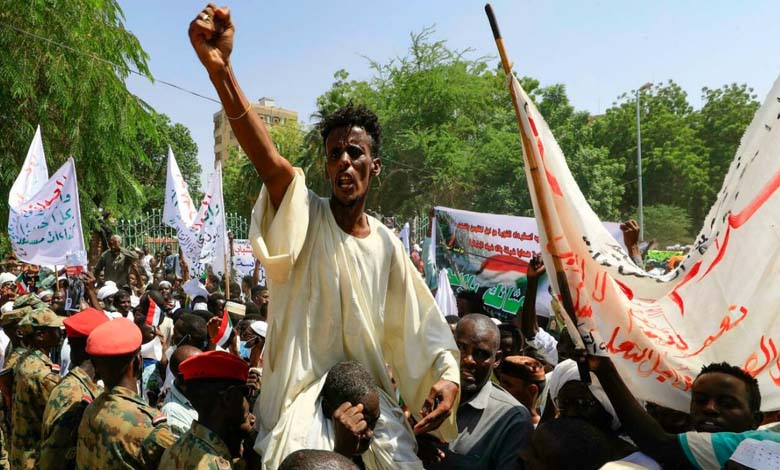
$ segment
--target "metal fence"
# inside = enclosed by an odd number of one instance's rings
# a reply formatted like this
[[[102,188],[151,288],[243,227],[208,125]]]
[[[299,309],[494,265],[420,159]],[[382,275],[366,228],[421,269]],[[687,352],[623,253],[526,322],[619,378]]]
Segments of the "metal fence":
[[[119,220],[116,229],[116,233],[122,236],[124,247],[136,247],[145,246],[151,255],[162,251],[164,246],[168,246],[174,253],[178,251],[178,243],[175,229],[164,224],[162,218],[162,210],[155,209],[133,220]],[[236,239],[248,238],[248,220],[235,213],[227,213],[226,218],[227,229],[231,231]]]

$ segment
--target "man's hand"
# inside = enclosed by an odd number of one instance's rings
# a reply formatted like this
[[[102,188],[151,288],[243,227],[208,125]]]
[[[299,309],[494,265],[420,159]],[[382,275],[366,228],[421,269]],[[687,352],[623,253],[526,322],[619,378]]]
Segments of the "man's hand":
[[[445,454],[440,447],[447,444],[429,434],[417,435],[417,442],[418,446],[417,455],[426,467],[439,464],[445,458]]]
[[[639,241],[639,232],[640,232],[638,223],[632,219],[620,225],[620,229],[623,232],[624,244],[630,251],[632,247],[637,245]]]
[[[210,319],[207,323],[207,332],[210,339],[211,340],[215,339],[216,336],[219,331],[219,329],[222,320],[220,316],[215,316]]]
[[[534,255],[531,259],[528,267],[526,275],[527,279],[537,279],[545,273],[545,266],[542,260],[541,255]]]
[[[335,442],[335,451],[345,456],[350,458],[359,451],[361,440],[370,440],[373,436],[373,431],[369,429],[363,414],[363,404],[359,404],[355,406],[348,402],[345,402],[334,412],[332,418],[334,426]]]
[[[191,43],[201,62],[210,74],[217,72],[225,68],[229,63],[229,57],[233,48],[233,41],[235,30],[230,17],[230,12],[227,7],[219,8],[211,3],[201,11],[190,24],[189,35]]]
[[[86,290],[94,290],[95,288],[96,278],[92,273],[88,271],[84,271],[82,274],[82,282]]]
[[[423,417],[414,427],[414,431],[417,435],[430,432],[438,429],[441,425],[450,415],[456,399],[458,395],[459,387],[456,383],[446,380],[439,380],[432,386],[420,412]]]

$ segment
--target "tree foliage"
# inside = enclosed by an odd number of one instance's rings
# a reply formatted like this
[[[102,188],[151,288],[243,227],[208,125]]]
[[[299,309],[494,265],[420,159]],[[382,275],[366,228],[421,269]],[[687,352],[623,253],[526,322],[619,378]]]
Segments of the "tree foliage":
[[[375,75],[369,81],[353,81],[344,69],[337,72],[332,87],[317,99],[318,114],[324,115],[349,102],[366,104],[378,114],[383,127],[383,143],[380,152],[384,167],[370,196],[370,205],[383,213],[407,216],[438,204],[478,211],[530,215],[532,210],[523,169],[519,134],[503,72],[484,57],[472,58],[470,51],[451,50],[445,42],[433,40],[433,30],[429,28],[411,36],[411,45],[407,54],[383,64],[371,62]],[[610,158],[606,149],[591,142],[590,117],[587,112],[576,111],[569,101],[563,85],[540,87],[539,82],[527,77],[522,79],[524,87],[546,117],[574,169],[576,178],[599,214],[606,218],[618,216],[623,189],[620,182],[625,165]]]
[[[141,142],[157,135],[156,125],[151,108],[126,90],[125,80],[133,68],[151,79],[146,54],[135,36],[125,29],[123,12],[115,0],[76,0],[65,2],[31,0],[0,11],[0,47],[4,52],[0,67],[0,107],[0,146],[5,156],[0,161],[0,186],[6,195],[18,172],[37,125],[41,125],[49,168],[52,173],[71,155],[75,156],[82,214],[88,227],[96,222],[99,207],[117,216],[134,214],[145,202],[145,188],[138,179],[151,165]],[[40,37],[35,37],[10,29],[9,24]],[[0,218],[7,218],[7,208],[3,204]]]
[[[143,187],[145,198],[143,209],[147,211],[164,207],[164,195],[167,170],[167,159],[169,145],[173,152],[182,175],[187,183],[190,194],[197,202],[202,196],[200,190],[200,176],[202,168],[197,158],[198,148],[191,135],[189,129],[180,123],[172,124],[169,117],[163,114],[154,113],[153,117],[156,131],[154,134],[142,136],[141,145],[149,163],[146,171],[142,172],[137,175],[139,182]]]

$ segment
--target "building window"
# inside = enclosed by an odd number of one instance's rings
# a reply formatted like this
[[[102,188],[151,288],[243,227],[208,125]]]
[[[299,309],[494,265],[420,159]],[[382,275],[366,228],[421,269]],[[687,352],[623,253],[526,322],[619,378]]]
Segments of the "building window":
[[[235,136],[233,131],[231,129],[230,134],[230,141],[235,140]]]
[[[222,153],[221,151],[217,151],[216,153],[215,151],[215,156],[216,160],[221,160],[222,158]]]
[[[222,142],[222,136],[220,135],[215,137],[215,143],[216,145],[220,145]]]

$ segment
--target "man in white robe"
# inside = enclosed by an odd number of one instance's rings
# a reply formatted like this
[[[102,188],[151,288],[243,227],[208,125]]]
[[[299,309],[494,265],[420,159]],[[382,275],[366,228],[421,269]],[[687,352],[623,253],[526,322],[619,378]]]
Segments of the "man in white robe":
[[[333,191],[331,198],[321,198],[307,190],[303,173],[279,155],[266,129],[238,85],[229,63],[235,30],[227,10],[208,5],[190,24],[190,40],[217,91],[237,139],[265,183],[253,212],[250,236],[255,255],[263,264],[274,300],[270,308],[262,391],[256,410],[260,432],[255,447],[267,468],[276,468],[288,453],[312,445],[310,431],[323,378],[332,365],[345,360],[357,360],[368,369],[381,390],[380,415],[369,450],[362,455],[367,468],[423,468],[415,453],[415,435],[436,431],[439,437],[449,441],[457,436],[454,413],[459,389],[458,353],[451,334],[427,286],[410,261],[397,237],[377,220],[363,213],[371,180],[382,170],[378,154],[381,132],[375,115],[363,107],[346,107],[325,118],[320,126],[326,152],[327,172]],[[417,422],[413,430],[403,417],[387,366],[391,368],[401,396]]]

